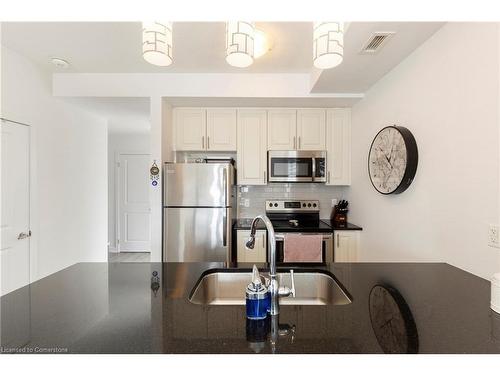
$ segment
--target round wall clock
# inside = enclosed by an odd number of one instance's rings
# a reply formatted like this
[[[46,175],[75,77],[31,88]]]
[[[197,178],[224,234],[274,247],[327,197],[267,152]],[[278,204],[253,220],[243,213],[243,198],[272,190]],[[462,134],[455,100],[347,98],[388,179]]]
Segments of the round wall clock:
[[[417,329],[409,307],[404,299],[396,289],[387,286],[377,285],[372,288],[369,298],[369,311],[372,327],[378,342],[384,353],[405,354],[410,354],[418,352],[419,343]]]
[[[415,139],[412,134],[407,128],[399,126],[388,126],[379,131],[372,142],[369,153],[368,162],[368,170],[370,179],[372,184],[377,191],[383,194],[398,194],[404,192],[411,184],[415,176],[418,162],[418,151]]]

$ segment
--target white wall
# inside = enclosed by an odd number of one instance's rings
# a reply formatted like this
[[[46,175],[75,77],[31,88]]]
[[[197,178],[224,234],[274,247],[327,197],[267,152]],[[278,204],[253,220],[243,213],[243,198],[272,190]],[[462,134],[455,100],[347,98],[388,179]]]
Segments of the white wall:
[[[141,133],[135,134],[129,133],[125,134],[121,133],[110,133],[108,136],[108,198],[108,239],[111,252],[116,250],[116,197],[115,193],[116,189],[115,181],[116,177],[116,171],[117,153],[122,152],[133,152],[150,153],[150,133]]]
[[[107,261],[107,128],[105,120],[91,115],[51,95],[51,76],[49,72],[42,71],[30,61],[13,51],[2,46],[2,104],[3,116],[8,119],[30,124],[32,128],[32,195],[31,216],[33,236],[31,240],[32,249],[36,255],[32,267],[32,278],[37,279],[78,262],[87,261]]]
[[[365,261],[444,261],[483,277],[487,278],[500,269],[499,255],[500,250],[486,246],[488,225],[499,221],[499,157],[498,94],[499,72],[498,50],[499,46],[497,25],[492,23],[452,23],[445,26],[368,91],[364,99],[352,108],[353,169],[352,186],[350,190],[351,212],[350,220],[363,226],[361,259]],[[419,164],[415,180],[408,190],[400,195],[384,196],[376,192],[370,184],[367,171],[367,155],[372,139],[381,128],[393,124],[406,126],[414,133],[419,149]]]

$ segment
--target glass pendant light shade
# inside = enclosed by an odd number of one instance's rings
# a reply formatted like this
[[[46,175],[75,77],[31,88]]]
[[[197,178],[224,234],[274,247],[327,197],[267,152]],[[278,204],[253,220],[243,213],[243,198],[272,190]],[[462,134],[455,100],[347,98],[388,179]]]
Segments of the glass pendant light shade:
[[[226,23],[226,60],[230,65],[243,68],[252,65],[254,58],[254,42],[255,26],[253,22],[237,21],[231,21]]]
[[[343,47],[344,27],[344,23],[340,22],[314,22],[313,37],[313,56],[314,66],[320,69],[330,69],[340,64],[343,60]]]
[[[143,58],[148,62],[154,65],[161,66],[168,66],[173,62],[172,53],[172,22],[143,22]]]

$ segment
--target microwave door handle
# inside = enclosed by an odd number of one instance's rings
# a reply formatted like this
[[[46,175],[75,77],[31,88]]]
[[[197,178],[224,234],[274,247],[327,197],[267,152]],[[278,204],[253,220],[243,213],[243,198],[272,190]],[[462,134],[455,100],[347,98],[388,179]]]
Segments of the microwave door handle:
[[[315,181],[316,177],[316,159],[314,158],[312,158],[312,181]]]

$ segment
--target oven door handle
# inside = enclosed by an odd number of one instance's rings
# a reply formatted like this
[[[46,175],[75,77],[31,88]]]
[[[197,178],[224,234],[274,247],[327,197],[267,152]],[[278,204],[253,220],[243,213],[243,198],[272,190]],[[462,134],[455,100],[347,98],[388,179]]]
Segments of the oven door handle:
[[[322,235],[323,240],[330,240],[334,237],[333,236],[332,234],[312,233],[297,233],[300,235],[305,235],[303,236],[312,235]],[[275,235],[276,242],[280,242],[284,241],[285,235],[286,234],[278,233]]]

